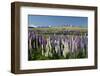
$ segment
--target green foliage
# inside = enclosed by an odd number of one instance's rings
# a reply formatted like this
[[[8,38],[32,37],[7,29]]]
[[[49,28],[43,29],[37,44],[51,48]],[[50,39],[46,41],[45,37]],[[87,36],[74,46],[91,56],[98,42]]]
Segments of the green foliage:
[[[48,57],[45,56],[40,53],[39,48],[37,50],[39,51],[35,51],[32,53],[32,57],[29,58],[29,60],[47,60],[60,59],[75,59],[86,58],[87,56],[87,52],[85,51],[79,50],[76,52],[70,53],[72,52],[70,52],[66,54],[66,58],[65,58],[62,56],[58,56],[58,54],[54,53],[52,57],[48,56]],[[35,50],[36,50],[36,49],[35,48]],[[29,56],[29,55],[28,54],[28,56]]]

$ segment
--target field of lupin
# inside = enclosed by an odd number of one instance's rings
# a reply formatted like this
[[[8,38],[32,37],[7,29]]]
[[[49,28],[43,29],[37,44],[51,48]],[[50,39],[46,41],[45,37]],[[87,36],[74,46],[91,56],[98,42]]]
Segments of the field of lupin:
[[[47,28],[28,28],[28,60],[46,60],[61,59],[74,59],[87,58],[88,56],[88,35],[87,31],[88,33],[87,29],[70,27],[49,27]]]

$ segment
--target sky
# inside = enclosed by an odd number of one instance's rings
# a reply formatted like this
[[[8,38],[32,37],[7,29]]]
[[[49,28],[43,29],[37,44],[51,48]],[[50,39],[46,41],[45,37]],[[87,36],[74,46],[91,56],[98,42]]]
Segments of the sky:
[[[88,17],[81,17],[67,16],[53,16],[39,15],[28,15],[28,27],[37,27],[40,26],[41,27],[48,26],[46,27],[51,26],[59,26],[63,25],[68,24],[75,26],[78,26],[87,28],[88,24]]]

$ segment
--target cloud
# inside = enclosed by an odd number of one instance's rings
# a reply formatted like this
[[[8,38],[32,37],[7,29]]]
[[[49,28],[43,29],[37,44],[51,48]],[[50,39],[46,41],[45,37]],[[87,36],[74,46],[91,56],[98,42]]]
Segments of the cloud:
[[[28,26],[30,27],[37,27],[37,26],[32,24],[30,25]]]

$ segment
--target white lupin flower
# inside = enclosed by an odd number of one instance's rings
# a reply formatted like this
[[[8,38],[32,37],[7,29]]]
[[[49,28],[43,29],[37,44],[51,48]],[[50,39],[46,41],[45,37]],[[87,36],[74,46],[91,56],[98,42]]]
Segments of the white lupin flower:
[[[64,46],[63,55],[65,58],[66,56],[66,54],[69,53],[69,49],[68,42],[66,39],[65,42],[63,41]]]

